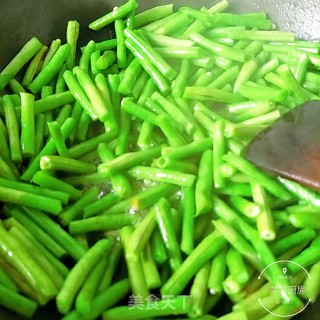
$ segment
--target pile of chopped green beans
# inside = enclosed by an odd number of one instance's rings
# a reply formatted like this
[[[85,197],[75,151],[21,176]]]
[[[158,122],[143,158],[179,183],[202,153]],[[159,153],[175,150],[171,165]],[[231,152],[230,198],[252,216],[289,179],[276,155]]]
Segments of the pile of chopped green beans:
[[[246,146],[254,137],[289,110],[306,101],[320,99],[320,65],[319,44],[295,39],[294,33],[277,31],[264,12],[241,14],[226,13],[228,2],[223,0],[209,8],[182,7],[174,11],[172,4],[158,6],[139,13],[137,0],[129,1],[91,23],[88,28],[96,31],[111,26],[114,30],[114,38],[99,42],[89,41],[83,48],[78,48],[79,24],[75,21],[68,22],[65,43],[57,39],[46,45],[33,37],[0,73],[0,91],[6,92],[0,97],[0,201],[1,205],[0,236],[0,305],[29,318],[54,299],[62,320],[112,319],[116,320],[176,318],[182,319],[261,320],[279,319],[275,314],[292,315],[301,310],[306,301],[316,302],[320,289],[320,195],[287,179],[270,177],[244,158]],[[283,276],[283,267],[275,262],[283,260],[293,261],[285,268],[294,278],[293,283]],[[282,289],[277,295],[274,288],[293,286],[303,287],[299,295]],[[234,303],[231,311],[221,316],[226,297]],[[312,281],[297,265],[309,271]],[[287,303],[279,304],[278,299],[286,299]]]

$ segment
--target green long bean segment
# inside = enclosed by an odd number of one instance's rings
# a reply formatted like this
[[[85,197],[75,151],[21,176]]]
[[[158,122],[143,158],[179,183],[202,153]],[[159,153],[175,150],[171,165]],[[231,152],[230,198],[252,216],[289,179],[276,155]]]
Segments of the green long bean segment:
[[[30,83],[28,87],[31,92],[35,94],[36,93],[40,92],[41,88],[49,83],[59,71],[62,66],[67,58],[68,55],[70,50],[70,46],[68,43],[59,47],[57,51],[56,51],[54,55],[48,63],[41,71],[35,79]]]
[[[131,176],[135,177],[139,180],[143,180],[145,179],[153,181],[168,183],[176,184],[182,186],[190,187],[194,184],[195,176],[191,174],[183,173],[168,169],[162,169],[140,166],[138,166],[131,169],[129,173]]]
[[[64,314],[68,312],[70,309],[75,296],[85,279],[87,275],[93,267],[99,260],[99,258],[106,254],[111,247],[112,242],[106,239],[97,242],[82,258],[76,266],[72,269],[68,275],[66,280],[62,288],[57,297],[57,306],[60,312]]]
[[[5,307],[28,318],[31,318],[34,314],[36,310],[37,306],[37,304],[33,301],[17,293],[15,293],[10,290],[4,286],[0,285],[0,292],[1,300],[0,304],[4,307]]]
[[[22,93],[20,94],[21,102],[21,143],[22,153],[29,156],[35,154],[35,130],[34,107],[34,96],[30,94]]]
[[[129,0],[127,3],[119,7],[116,7],[112,12],[108,13],[90,24],[89,27],[90,28],[94,30],[98,30],[113,22],[118,19],[120,19],[126,17],[129,12],[135,9],[138,5],[138,3],[134,0]]]
[[[159,229],[166,247],[170,266],[173,272],[177,270],[181,264],[182,261],[180,252],[178,242],[176,238],[174,230],[172,217],[169,204],[163,197],[158,202],[155,208],[156,217]]]
[[[62,229],[60,225],[41,212],[39,211],[34,214],[29,210],[25,209],[26,214],[37,224],[44,230],[58,243],[76,260],[78,260],[85,254],[87,250],[80,244],[70,235],[66,231]]]
[[[15,77],[15,76],[26,63],[41,49],[42,45],[40,41],[37,38],[33,37],[28,41],[18,53],[5,68],[1,71],[0,76],[0,91],[2,91],[9,82],[9,81]]]
[[[55,296],[57,292],[55,285],[46,273],[30,256],[25,248],[13,237],[2,227],[0,228],[1,246],[1,256],[6,259],[11,265],[14,268],[18,271],[24,279],[31,287],[34,290],[40,295],[38,296],[45,299],[49,299]],[[11,256],[11,259],[8,260]]]
[[[20,210],[16,209],[10,210],[9,212],[10,216],[14,217],[15,221],[16,220],[32,235],[48,250],[55,256],[58,258],[64,257],[66,255],[66,251],[49,235],[43,231],[41,227],[40,227],[29,218]]]
[[[7,129],[7,133],[9,140],[10,152],[11,160],[17,162],[21,162],[22,160],[22,156],[20,140],[19,133],[19,128],[17,116],[13,102],[12,96],[6,95],[3,98],[3,106],[5,118]]]
[[[62,206],[60,201],[56,199],[52,199],[47,197],[27,192],[4,187],[0,187],[0,200],[5,203],[11,203],[29,207],[45,211],[54,214],[58,214],[62,210]]]
[[[320,66],[319,43],[297,40],[292,32],[279,31],[264,12],[239,14],[227,12],[228,0],[201,8],[163,4],[153,7],[143,1],[127,0],[89,24],[89,30],[98,31],[97,38],[84,43],[83,27],[75,19],[67,23],[65,37],[42,44],[36,37],[29,40],[0,74],[0,242],[0,305],[31,319],[39,306],[47,314],[47,304],[55,305],[63,320],[127,319],[151,319],[163,317],[172,319],[267,320],[301,311],[303,306],[318,299],[320,272],[319,262],[320,194],[288,179],[270,176],[245,159],[246,148],[253,139],[281,116],[305,101],[320,99]],[[223,297],[234,305],[222,312]],[[302,278],[306,269],[313,278]]]

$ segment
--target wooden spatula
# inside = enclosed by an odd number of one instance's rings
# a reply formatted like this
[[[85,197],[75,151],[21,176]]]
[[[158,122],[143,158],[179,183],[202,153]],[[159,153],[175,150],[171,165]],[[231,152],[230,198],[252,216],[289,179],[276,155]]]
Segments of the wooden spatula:
[[[303,104],[290,111],[256,137],[248,146],[246,155],[247,159],[260,168],[265,170],[272,174],[284,177],[320,191],[320,101],[311,101]]]

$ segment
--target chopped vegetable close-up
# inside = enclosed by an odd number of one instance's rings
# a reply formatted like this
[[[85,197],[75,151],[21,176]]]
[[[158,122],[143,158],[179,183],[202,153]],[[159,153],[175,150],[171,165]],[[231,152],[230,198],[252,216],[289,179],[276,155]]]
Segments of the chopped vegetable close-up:
[[[319,319],[319,313],[303,318],[308,309],[319,308],[320,278],[320,144],[318,140],[320,124],[320,42],[302,39],[293,32],[280,29],[264,11],[234,13],[228,0],[214,1],[201,8],[187,5],[161,4],[141,10],[138,0],[129,0],[108,12],[102,11],[85,27],[102,36],[102,40],[90,39],[80,46],[81,24],[76,20],[69,20],[61,37],[45,43],[35,35],[26,42],[0,71],[0,306],[8,316],[0,319],[125,320],[155,319],[236,320]]]

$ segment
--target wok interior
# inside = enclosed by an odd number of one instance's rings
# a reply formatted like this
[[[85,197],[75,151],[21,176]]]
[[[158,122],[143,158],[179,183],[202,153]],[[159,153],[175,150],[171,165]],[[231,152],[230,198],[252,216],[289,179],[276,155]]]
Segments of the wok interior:
[[[98,17],[109,11],[115,6],[125,2],[114,0],[67,0],[69,1],[59,0],[52,1],[46,0],[30,0],[26,1],[20,0],[13,0],[9,1],[2,1],[0,13],[0,28],[1,32],[0,41],[0,69],[2,69],[25,43],[28,40],[33,36],[37,36],[43,43],[49,44],[51,40],[58,38],[65,39],[65,31],[68,20],[77,20],[80,24],[80,45],[84,44],[90,39],[104,39],[110,37],[110,30],[105,30],[97,34],[87,28],[88,24]],[[313,40],[320,39],[320,6],[318,0],[254,0],[229,0],[231,12],[241,13],[261,11],[265,11],[278,27],[280,29],[295,32],[299,38],[307,40]],[[174,3],[176,7],[183,6],[201,7],[218,2],[217,0],[187,0],[183,1],[155,0],[146,1],[140,0],[139,10],[144,10],[153,6],[170,3]]]

